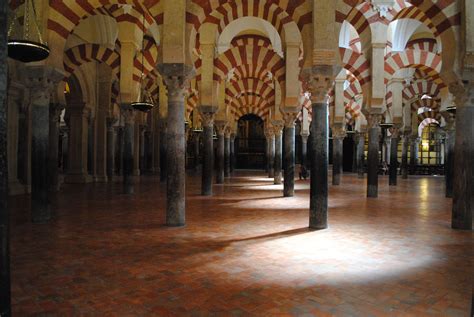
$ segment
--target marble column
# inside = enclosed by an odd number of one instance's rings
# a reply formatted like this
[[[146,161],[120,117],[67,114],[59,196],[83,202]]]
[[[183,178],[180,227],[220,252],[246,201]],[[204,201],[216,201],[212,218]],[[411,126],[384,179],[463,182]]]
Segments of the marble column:
[[[123,139],[123,152],[122,156],[123,166],[123,193],[129,195],[134,194],[134,183],[133,179],[134,163],[134,152],[135,128],[136,123],[135,120],[135,111],[129,106],[131,105],[123,104],[121,106],[121,111],[124,118]]]
[[[65,179],[65,183],[86,183],[91,181],[87,168],[88,152],[88,120],[90,109],[86,107],[85,103],[81,101],[73,101],[68,103],[66,110],[66,118],[69,128],[68,163],[67,173]]]
[[[216,180],[216,184],[223,184],[224,182],[224,177],[225,145],[225,136],[226,122],[222,122],[216,121],[216,127],[218,140],[217,141],[217,153],[216,151],[217,158],[216,156],[217,163]]]
[[[225,132],[225,137],[224,148],[225,146],[224,153],[225,163],[224,170],[224,176],[226,177],[230,177],[231,175],[231,171],[230,152],[230,141],[231,133],[229,128],[227,128]]]
[[[284,181],[284,187],[283,191],[284,197],[294,197],[294,189],[295,167],[295,125],[296,115],[291,113],[292,114],[285,114],[285,126],[284,131],[285,143],[284,156],[285,160]]]
[[[274,184],[282,184],[282,140],[283,128],[283,124],[279,122],[275,122],[273,123],[275,135],[275,151],[274,172]]]
[[[214,163],[214,153],[213,136],[214,118],[215,114],[211,112],[200,112],[202,120],[203,128],[202,138],[203,148],[202,171],[202,177],[201,194],[204,196],[211,196],[212,194],[213,175]]]
[[[116,118],[108,117],[106,122],[107,126],[106,141],[106,148],[107,154],[106,152],[107,177],[109,182],[113,181],[115,174],[115,128],[114,126],[117,122]]]
[[[407,134],[403,134],[402,137],[402,154],[401,171],[402,179],[408,179],[408,154],[410,138]]]
[[[368,119],[369,126],[368,131],[369,137],[368,156],[367,163],[368,167],[367,188],[367,197],[371,197],[374,198],[378,197],[378,174],[380,158],[379,156],[381,131],[380,125],[381,119],[381,114],[370,114]]]
[[[236,162],[235,157],[235,134],[233,133],[231,133],[230,142],[230,159],[231,173],[235,172],[234,171]]]
[[[60,186],[59,181],[59,133],[60,115],[65,106],[60,104],[52,103],[50,104],[49,115],[49,160],[48,158],[49,166],[49,174],[50,180],[49,189],[51,192],[55,192],[59,191]]]
[[[448,198],[453,198],[453,194],[454,180],[453,181],[455,165],[454,164],[456,136],[457,136],[456,131],[456,119],[452,116],[447,120],[446,131],[446,144],[445,149],[446,153],[445,172],[445,196]]]
[[[364,154],[365,148],[365,140],[366,136],[364,132],[359,132],[356,137],[356,146],[357,150],[356,152],[357,166],[358,178],[360,179],[364,178],[364,170],[365,152]]]
[[[160,181],[164,183],[167,179],[167,155],[166,157],[167,149],[167,124],[166,122],[167,118],[161,118],[160,131]]]
[[[310,136],[311,140],[310,167],[311,165],[310,190],[310,212],[309,227],[313,229],[323,229],[328,227],[328,166],[329,162],[328,145],[329,128],[328,117],[328,107],[327,103],[320,102],[312,104],[312,120]]]
[[[266,132],[267,134],[267,141],[269,146],[268,151],[268,177],[270,178],[274,178],[275,176],[275,171],[274,167],[275,159],[275,136],[274,132],[273,127],[268,127]]]
[[[10,239],[9,212],[7,204],[8,196],[8,167],[7,150],[2,150],[0,153],[0,281],[0,316],[11,316],[10,254]],[[2,1],[0,4],[0,148],[7,149],[7,81],[8,77],[7,66],[7,41],[8,1]]]
[[[29,75],[27,85],[30,90],[30,100],[32,119],[32,153],[31,161],[32,169],[32,180],[31,205],[32,221],[35,223],[46,223],[52,218],[49,193],[51,181],[50,174],[51,170],[50,157],[50,109],[51,95],[55,88],[57,83],[63,78],[63,74],[59,71],[49,66],[28,66],[27,71]]]
[[[185,132],[185,99],[184,95],[187,84],[188,76],[192,70],[183,64],[161,64],[159,68],[168,91],[167,148],[166,158],[167,166],[167,185],[166,226],[185,226],[185,153],[186,149]]]
[[[309,133],[302,133],[301,136],[301,164],[302,166],[307,167],[308,163],[307,160],[308,162],[307,156],[308,158],[307,152],[308,154],[308,143]]]
[[[412,175],[416,174],[416,170],[418,163],[419,144],[420,140],[418,136],[419,135],[412,135],[410,138],[410,146],[411,144],[410,151],[410,172]]]
[[[8,86],[7,109],[8,107],[7,113],[8,117],[7,122],[8,127],[7,132],[8,136],[7,140],[8,166],[8,189],[9,195],[25,194],[25,186],[20,183],[18,176],[19,157],[18,153],[20,140],[19,135],[20,131],[19,122],[19,112],[25,90],[23,85],[14,81],[10,81]]]
[[[399,128],[395,127],[391,129],[390,130],[391,134],[390,153],[389,179],[389,185],[392,186],[396,186],[397,184],[398,162],[398,154],[399,132]]]
[[[200,132],[194,132],[193,145],[194,143],[194,169],[197,171],[199,168],[200,162],[199,157],[200,159]]]
[[[474,76],[471,72],[471,80],[465,83],[465,87],[460,87],[460,84],[450,87],[450,91],[454,95],[457,108],[456,115],[456,137],[454,151],[455,151],[454,160],[454,185],[452,215],[452,229],[473,230],[474,220],[473,214],[474,212],[474,169],[473,165],[474,159],[474,81]]]
[[[335,127],[332,129],[333,145],[333,171],[332,184],[336,186],[340,185],[341,177],[343,170],[343,141],[346,136],[346,131],[341,127]]]

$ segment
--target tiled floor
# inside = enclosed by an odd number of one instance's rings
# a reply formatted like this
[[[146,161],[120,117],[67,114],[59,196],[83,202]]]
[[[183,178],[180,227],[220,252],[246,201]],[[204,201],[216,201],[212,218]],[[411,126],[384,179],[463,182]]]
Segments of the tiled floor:
[[[415,178],[408,181],[399,180],[399,186],[389,189],[387,178],[381,177],[380,198],[365,199],[365,181],[344,174],[341,187],[330,187],[330,228],[322,231],[307,231],[309,183],[297,181],[295,198],[281,198],[282,187],[275,185],[261,173],[240,173],[224,186],[215,186],[215,196],[209,199],[199,196],[200,177],[188,176],[187,224],[185,228],[164,228],[164,187],[151,178],[144,178],[133,197],[121,195],[119,185],[66,186],[54,204],[57,214],[56,220],[43,226],[28,223],[28,200],[23,197],[12,199],[12,239],[13,309],[16,316],[45,313],[54,315],[177,316],[283,316],[423,316],[428,315],[469,316],[472,281],[472,233],[450,230],[450,200],[444,198],[442,178]]]

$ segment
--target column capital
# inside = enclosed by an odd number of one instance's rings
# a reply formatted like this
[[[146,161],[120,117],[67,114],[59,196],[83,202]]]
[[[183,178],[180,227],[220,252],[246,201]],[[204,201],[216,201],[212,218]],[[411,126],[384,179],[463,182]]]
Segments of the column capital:
[[[306,90],[311,94],[311,100],[313,104],[327,104],[327,97],[332,86],[333,86],[334,80],[339,71],[340,66],[326,65],[320,65],[318,66],[314,66],[311,68],[304,69],[301,73]]]
[[[213,127],[215,118],[215,112],[204,112],[200,111],[199,113],[201,117],[201,122],[202,120],[203,127]]]
[[[467,84],[463,84],[463,82],[459,80],[455,82],[450,84],[448,88],[449,88],[449,92],[453,95],[454,99],[454,104],[458,107],[462,107],[467,105],[468,103],[470,93],[471,87]]]
[[[333,139],[343,139],[347,136],[347,132],[341,127],[333,127],[332,130],[332,135]]]
[[[228,123],[225,121],[216,121],[215,124],[217,135],[222,136],[224,136],[226,131],[227,125]]]
[[[275,136],[282,136],[284,126],[284,122],[279,120],[273,120],[272,123],[274,131]]]
[[[274,137],[275,133],[274,128],[272,126],[268,126],[264,131],[264,136],[265,134],[266,139],[270,139],[270,138]]]
[[[130,104],[122,104],[121,106],[120,104],[121,112],[121,113],[124,119],[124,122],[127,124],[134,124],[135,118],[135,114],[136,114],[132,107],[131,108]]]
[[[382,114],[378,113],[370,113],[368,116],[367,120],[368,122],[368,127],[371,128],[378,127],[380,124],[382,120]]]
[[[184,96],[184,92],[188,85],[190,80],[195,74],[194,68],[192,66],[181,63],[164,63],[157,66],[159,71],[162,76],[164,84],[167,88],[169,101],[173,102],[175,100],[182,101]]]
[[[296,120],[298,116],[299,112],[284,112],[283,114],[284,126],[287,128],[294,128]]]

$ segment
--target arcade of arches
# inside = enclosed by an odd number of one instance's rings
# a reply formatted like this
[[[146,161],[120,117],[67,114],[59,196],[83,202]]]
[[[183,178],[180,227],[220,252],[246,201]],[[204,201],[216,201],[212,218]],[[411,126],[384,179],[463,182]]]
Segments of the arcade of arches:
[[[62,315],[256,315],[355,316],[414,315],[468,316],[472,311],[472,237],[474,198],[474,2],[469,0],[237,0],[233,1],[175,0],[9,0],[0,4],[0,311],[0,316],[41,314]],[[22,63],[7,57],[7,31],[12,20],[22,29],[32,11],[38,26],[37,32],[50,48],[50,56],[42,62]],[[155,105],[150,111],[135,110],[130,104],[147,99]]]

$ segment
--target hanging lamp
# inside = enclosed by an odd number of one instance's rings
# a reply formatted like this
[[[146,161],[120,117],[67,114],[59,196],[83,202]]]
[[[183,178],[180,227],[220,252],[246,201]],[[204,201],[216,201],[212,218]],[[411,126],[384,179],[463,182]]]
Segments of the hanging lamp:
[[[141,53],[142,51],[141,62],[141,66],[140,89],[140,97],[138,102],[135,102],[131,103],[131,107],[136,110],[144,112],[147,112],[154,108],[154,104],[153,100],[147,91],[143,88],[144,66],[144,46],[145,34],[145,30],[143,30],[142,41],[142,48]],[[142,23],[144,29],[145,27],[145,13],[143,10],[142,19]]]
[[[8,40],[7,44],[8,50],[8,57],[20,61],[24,63],[41,61],[47,58],[50,54],[50,50],[43,40],[41,34],[36,17],[36,10],[34,6],[33,0],[26,0],[24,4],[23,27],[20,24],[19,18],[17,14],[19,10],[15,10],[13,18],[8,31]]]

